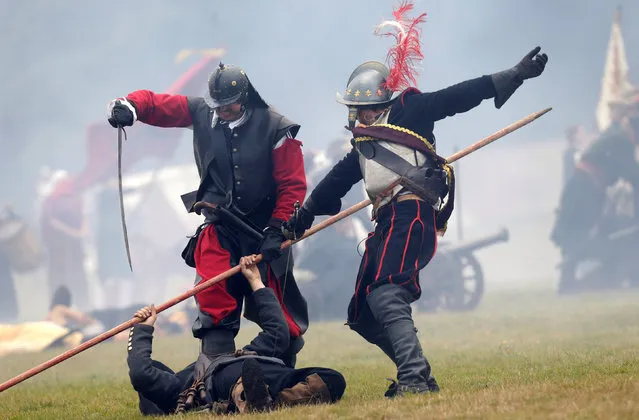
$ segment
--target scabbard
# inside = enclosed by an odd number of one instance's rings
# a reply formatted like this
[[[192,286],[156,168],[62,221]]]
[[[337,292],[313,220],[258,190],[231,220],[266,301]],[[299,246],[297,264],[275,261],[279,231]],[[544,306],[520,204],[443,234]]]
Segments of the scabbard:
[[[247,223],[238,216],[231,211],[226,208],[221,206],[217,206],[214,211],[219,217],[222,222],[231,226],[240,231],[259,242],[263,241],[263,236],[261,232]]]

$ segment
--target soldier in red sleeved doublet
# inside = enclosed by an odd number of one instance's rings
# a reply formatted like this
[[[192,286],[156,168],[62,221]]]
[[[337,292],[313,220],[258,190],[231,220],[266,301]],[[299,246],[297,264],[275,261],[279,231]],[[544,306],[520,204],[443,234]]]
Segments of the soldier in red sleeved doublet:
[[[223,207],[244,222],[244,228],[215,211],[204,210],[205,223],[186,247],[183,256],[188,264],[196,268],[196,283],[212,278],[238,264],[241,256],[260,252],[264,259],[261,269],[268,286],[272,288],[280,301],[291,333],[291,345],[286,363],[294,367],[297,352],[304,346],[302,336],[308,326],[307,306],[292,275],[293,258],[279,248],[284,240],[280,225],[292,214],[295,201],[303,202],[307,189],[301,143],[295,137],[300,127],[277,112],[262,99],[240,67],[220,63],[209,79],[209,88],[204,97],[159,94],[146,90],[138,90],[111,102],[109,122],[114,126],[130,126],[137,120],[157,127],[184,127],[192,129],[195,161],[201,178],[198,190],[181,196],[188,210],[192,213],[195,202],[203,201]],[[243,305],[245,318],[258,322],[248,285],[244,278],[236,276],[220,282],[196,295],[200,314],[192,327],[194,336],[202,339],[202,353],[216,354],[220,343],[237,334]]]

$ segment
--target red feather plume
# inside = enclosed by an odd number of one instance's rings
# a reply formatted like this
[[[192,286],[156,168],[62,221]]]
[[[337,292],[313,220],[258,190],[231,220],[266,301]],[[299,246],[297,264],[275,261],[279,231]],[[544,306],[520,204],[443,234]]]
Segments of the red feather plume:
[[[425,21],[426,13],[421,14],[415,18],[409,18],[408,15],[412,10],[414,6],[413,1],[409,0],[403,0],[393,11],[394,20],[384,21],[376,28],[375,33],[380,36],[391,36],[395,38],[396,43],[389,51],[387,55],[387,62],[390,72],[384,87],[393,91],[399,91],[416,85],[417,63],[423,59],[420,41],[421,32],[417,25]],[[395,31],[380,33],[385,26],[391,26]]]

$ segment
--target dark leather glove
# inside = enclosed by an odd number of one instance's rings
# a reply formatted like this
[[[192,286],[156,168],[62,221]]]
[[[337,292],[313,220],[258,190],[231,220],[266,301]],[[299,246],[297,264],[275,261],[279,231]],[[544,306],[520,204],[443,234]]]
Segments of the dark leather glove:
[[[282,244],[286,239],[284,235],[280,230],[273,227],[268,227],[264,232],[264,238],[260,247],[260,252],[264,261],[269,262],[274,260],[282,256],[284,252],[280,249]]]
[[[109,107],[110,111],[108,121],[112,127],[116,128],[119,126],[125,127],[126,126],[132,126],[137,118],[135,108],[132,103],[127,101],[124,99],[117,99],[112,101]]]
[[[306,230],[312,226],[314,219],[314,215],[303,206],[296,214],[294,213],[287,221],[282,224],[282,230],[283,234],[287,239],[294,240],[301,238]]]
[[[537,46],[524,57],[515,67],[518,76],[523,80],[537,77],[542,74],[548,61],[548,57],[545,53],[539,54],[541,47]]]

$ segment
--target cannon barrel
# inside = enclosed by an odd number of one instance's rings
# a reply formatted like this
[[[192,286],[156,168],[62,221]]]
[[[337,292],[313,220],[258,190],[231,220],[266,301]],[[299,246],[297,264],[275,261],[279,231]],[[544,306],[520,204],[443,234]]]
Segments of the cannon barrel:
[[[463,242],[450,248],[450,252],[457,253],[471,253],[478,250],[482,248],[488,247],[498,243],[505,242],[509,241],[509,232],[507,228],[503,228],[501,231],[493,235],[482,238],[477,240]]]

